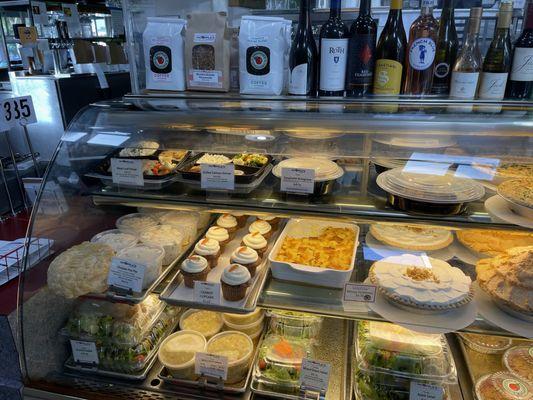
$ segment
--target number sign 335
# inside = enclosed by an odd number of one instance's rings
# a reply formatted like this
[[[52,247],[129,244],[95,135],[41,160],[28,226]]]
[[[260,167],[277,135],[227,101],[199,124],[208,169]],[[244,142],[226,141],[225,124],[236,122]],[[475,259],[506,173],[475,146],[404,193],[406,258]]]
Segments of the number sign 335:
[[[2,101],[2,108],[3,118],[1,122],[1,129],[7,129],[18,124],[25,125],[37,122],[35,112],[32,101],[31,96],[24,96],[22,97],[12,98]]]

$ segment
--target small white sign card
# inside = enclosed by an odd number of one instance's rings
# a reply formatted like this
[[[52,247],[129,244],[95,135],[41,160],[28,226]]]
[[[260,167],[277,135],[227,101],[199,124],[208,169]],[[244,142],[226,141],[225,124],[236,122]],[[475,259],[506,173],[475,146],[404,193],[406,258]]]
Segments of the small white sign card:
[[[6,130],[19,124],[24,125],[32,124],[37,122],[37,120],[31,96],[21,96],[23,97],[10,98],[3,100],[1,104],[3,116],[0,123],[0,130]]]
[[[304,358],[302,361],[300,377],[300,388],[304,390],[316,390],[322,392],[327,392],[329,381],[330,369],[330,364],[321,361]]]
[[[76,363],[89,364],[98,364],[99,362],[96,346],[94,342],[81,341],[75,340],[70,340],[72,350],[73,358]]]
[[[217,378],[224,380],[227,380],[228,361],[227,357],[211,354],[198,352],[195,356],[195,373],[198,375],[203,375],[208,377]]]
[[[194,283],[193,294],[194,302],[210,305],[219,305],[221,300],[220,293],[221,289],[221,285],[220,283],[200,281],[195,281]]]
[[[281,191],[284,192],[300,194],[313,194],[314,190],[315,176],[315,169],[291,168],[281,168]]]
[[[412,381],[410,383],[410,391],[409,400],[442,400],[444,392],[443,388],[439,386]]]
[[[234,164],[230,163],[231,164],[201,164],[201,189],[235,190],[235,169]]]
[[[142,160],[138,159],[127,159],[111,158],[111,166],[112,180],[114,184],[125,185],[144,186],[144,181],[142,164]]]
[[[134,292],[142,292],[144,278],[146,267],[145,265],[126,260],[115,257],[112,260],[108,276],[108,285],[127,290],[131,290]]]
[[[377,287],[374,285],[354,283],[346,283],[344,288],[343,299],[344,302],[358,302],[371,303],[375,302],[376,292]]]

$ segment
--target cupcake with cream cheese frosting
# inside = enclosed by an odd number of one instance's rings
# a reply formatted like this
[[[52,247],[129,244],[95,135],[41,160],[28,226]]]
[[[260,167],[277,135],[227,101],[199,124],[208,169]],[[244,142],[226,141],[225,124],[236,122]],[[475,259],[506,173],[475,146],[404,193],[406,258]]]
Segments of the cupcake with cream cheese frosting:
[[[194,250],[194,254],[204,257],[208,262],[210,268],[214,268],[217,264],[221,249],[218,241],[211,239],[207,238],[203,238],[195,244]]]
[[[250,284],[251,276],[247,268],[238,264],[232,264],[224,269],[221,279],[221,286],[224,299],[228,301],[238,301],[244,299],[246,291]]]
[[[261,258],[265,253],[267,249],[268,245],[267,240],[258,232],[253,232],[255,233],[250,233],[244,236],[240,245],[249,247],[255,250]]]
[[[255,220],[249,227],[249,231],[250,233],[259,232],[265,239],[269,239],[271,237],[273,230],[272,232],[272,227],[267,221],[261,220]]]
[[[212,239],[217,241],[218,242],[219,242],[220,247],[223,248],[226,244],[230,242],[231,239],[228,232],[226,228],[223,228],[219,226],[215,226],[210,228],[209,228],[206,234],[206,238]]]
[[[261,216],[256,218],[258,219],[256,220],[268,222],[271,225],[272,229],[277,229],[280,219],[279,217],[271,216]]]
[[[231,237],[238,229],[238,222],[236,218],[232,215],[228,214],[223,214],[217,219],[216,223],[218,227],[225,228],[230,236]]]
[[[248,219],[248,215],[242,212],[232,212],[231,215],[237,219],[238,227],[241,228],[245,226]]]
[[[194,281],[206,281],[209,270],[209,264],[206,258],[198,255],[193,255],[185,259],[181,265],[181,272],[183,276],[185,286],[189,288],[194,288]]]
[[[255,276],[256,270],[261,263],[261,259],[258,254],[255,250],[249,247],[245,246],[241,246],[233,251],[230,259],[230,263],[239,264],[245,267],[249,270],[251,277]]]

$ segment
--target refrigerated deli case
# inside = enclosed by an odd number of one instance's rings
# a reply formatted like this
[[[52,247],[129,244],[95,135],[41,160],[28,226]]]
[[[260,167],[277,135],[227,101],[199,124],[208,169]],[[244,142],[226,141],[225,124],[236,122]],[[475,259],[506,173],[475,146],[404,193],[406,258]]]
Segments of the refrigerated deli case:
[[[45,188],[32,214],[29,237],[50,239],[52,255],[22,275],[18,330],[27,394],[36,397],[60,397],[126,399],[266,398],[387,399],[531,399],[532,309],[532,256],[533,108],[530,103],[391,100],[356,101],[199,94],[163,96],[128,96],[122,101],[93,104],[78,115],[63,138],[45,178]],[[213,381],[195,370],[194,351],[227,356],[227,378]],[[326,386],[315,387],[309,377],[309,359],[327,364]],[[44,193],[60,192],[63,208],[52,208]],[[133,264],[143,266],[140,272],[123,271]]]

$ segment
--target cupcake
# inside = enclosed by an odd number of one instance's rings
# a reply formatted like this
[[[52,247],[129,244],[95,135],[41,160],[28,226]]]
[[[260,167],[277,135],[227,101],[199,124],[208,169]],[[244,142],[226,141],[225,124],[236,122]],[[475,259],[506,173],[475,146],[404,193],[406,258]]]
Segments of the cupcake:
[[[230,242],[231,239],[228,232],[226,228],[218,227],[220,226],[216,226],[214,227],[209,228],[206,234],[206,238],[215,240],[220,243],[219,244],[221,248],[223,247]]]
[[[246,291],[250,284],[251,276],[247,268],[238,264],[232,264],[224,269],[221,279],[221,283],[223,298],[228,301],[238,301],[244,299]]]
[[[259,232],[265,239],[269,239],[271,237],[272,233],[272,229],[271,225],[267,222],[263,220],[256,220],[250,225],[249,230],[250,233]]]
[[[278,225],[280,221],[280,218],[273,216],[261,216],[257,218],[257,220],[262,221],[268,222],[271,225],[272,229],[277,229]]]
[[[189,288],[194,288],[194,281],[206,281],[209,270],[208,260],[204,257],[196,255],[192,255],[183,261],[181,268],[181,272],[183,276],[184,280],[185,286]]]
[[[261,259],[258,254],[255,250],[249,247],[245,246],[240,246],[233,252],[230,259],[230,263],[240,264],[248,269],[252,277],[255,276],[256,270],[260,263],[261,263]]]
[[[228,233],[231,237],[238,229],[238,223],[237,219],[233,216],[229,214],[223,214],[217,219],[216,223],[218,227],[225,228],[228,232]]]
[[[258,232],[253,232],[255,233],[250,233],[244,236],[241,245],[249,247],[255,250],[261,258],[265,253],[267,249],[268,245],[267,240]]]
[[[249,216],[241,212],[234,212],[229,215],[231,215],[237,219],[238,227],[241,228],[245,226]]]
[[[194,248],[194,254],[204,257],[208,262],[209,268],[215,268],[217,264],[219,255],[221,250],[218,241],[209,238],[205,238],[197,242]]]

